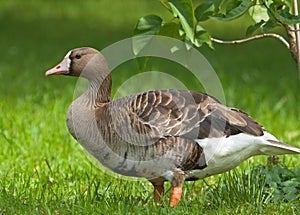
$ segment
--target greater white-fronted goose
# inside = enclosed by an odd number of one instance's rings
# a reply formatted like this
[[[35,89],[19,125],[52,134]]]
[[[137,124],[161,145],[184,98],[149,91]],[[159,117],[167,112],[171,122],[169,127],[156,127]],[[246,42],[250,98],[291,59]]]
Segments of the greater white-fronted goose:
[[[106,167],[115,172],[126,176],[143,177],[149,180],[154,186],[154,200],[159,203],[164,192],[164,182],[168,180],[172,184],[170,206],[176,206],[180,200],[184,180],[196,180],[227,171],[235,167],[251,156],[262,154],[268,155],[291,154],[300,154],[300,149],[291,146],[280,142],[272,135],[264,130],[259,124],[242,111],[222,105],[217,99],[205,94],[184,90],[159,90],[144,92],[124,97],[119,99],[111,100],[111,87],[112,83],[110,71],[105,59],[100,52],[92,48],[78,48],[68,52],[62,62],[46,72],[46,76],[58,74],[88,78],[89,84],[87,91],[73,102],[69,108],[67,115],[67,125],[70,132],[73,136],[83,147]]]

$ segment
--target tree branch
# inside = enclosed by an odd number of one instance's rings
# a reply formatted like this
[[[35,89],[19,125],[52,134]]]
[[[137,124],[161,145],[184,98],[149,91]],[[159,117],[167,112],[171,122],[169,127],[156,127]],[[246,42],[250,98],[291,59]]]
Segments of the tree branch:
[[[299,23],[298,23],[294,25],[295,30],[296,44],[296,48],[297,58],[296,62],[297,60],[298,72],[298,76],[300,80],[300,36],[299,27]],[[293,10],[294,15],[297,16],[298,16],[298,3],[297,1],[299,0],[292,0]]]
[[[240,44],[246,42],[263,38],[268,37],[270,37],[275,38],[279,40],[289,49],[290,49],[290,45],[289,44],[285,39],[285,38],[277,34],[271,33],[264,33],[266,34],[255,35],[255,36],[243,39],[230,41],[224,41],[219,39],[213,38],[211,38],[211,41],[222,44]]]
[[[298,58],[297,47],[296,43],[297,45],[296,35],[294,27],[291,25],[284,25],[285,28],[287,33],[288,39],[289,37],[290,50],[292,57],[296,63],[298,62]]]
[[[286,30],[289,40],[290,47],[290,51],[293,58],[297,64],[298,74],[300,80],[300,40],[299,23],[294,25],[288,25],[284,23],[283,23],[279,20],[276,17],[273,13],[268,7],[266,3],[264,2],[263,4],[265,7],[277,22],[281,24]],[[293,13],[296,17],[298,14],[298,0],[292,0]]]
[[[170,12],[172,12],[172,11],[168,5],[162,0],[159,0],[162,5]]]

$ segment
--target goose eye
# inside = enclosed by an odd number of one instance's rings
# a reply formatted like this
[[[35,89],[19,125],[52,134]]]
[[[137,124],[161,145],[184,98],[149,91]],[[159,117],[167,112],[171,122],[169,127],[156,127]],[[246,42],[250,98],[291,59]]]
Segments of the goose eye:
[[[75,57],[76,59],[80,59],[81,57],[81,55],[80,54],[76,54]]]

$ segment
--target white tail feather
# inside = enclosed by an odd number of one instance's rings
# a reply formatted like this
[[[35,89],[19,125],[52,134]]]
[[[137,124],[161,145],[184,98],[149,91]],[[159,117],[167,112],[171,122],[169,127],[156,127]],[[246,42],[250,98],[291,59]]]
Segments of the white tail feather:
[[[275,155],[292,154],[300,154],[300,149],[287,144],[283,143],[278,140],[271,134],[267,132],[264,132],[264,136],[263,136],[265,140],[265,144],[259,149],[263,154],[270,155]]]
[[[218,174],[227,171],[236,167],[243,161],[248,158],[252,156],[259,155],[271,155],[294,154],[300,154],[300,149],[280,142],[272,135],[265,131],[263,136],[255,136],[243,133],[226,137],[216,138],[196,139],[199,145],[203,148],[205,156],[207,163],[207,167],[203,169],[199,170],[195,170],[190,173],[188,177],[203,178],[212,175]]]
[[[263,146],[260,150],[263,154],[270,155],[275,155],[292,154],[300,154],[300,149],[286,144],[278,141],[270,140],[266,140],[267,144]]]

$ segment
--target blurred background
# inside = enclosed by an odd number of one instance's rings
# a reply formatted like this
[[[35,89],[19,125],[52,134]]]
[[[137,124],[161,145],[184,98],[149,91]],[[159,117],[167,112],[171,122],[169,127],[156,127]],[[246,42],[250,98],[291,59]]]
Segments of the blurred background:
[[[73,92],[77,79],[65,77],[44,77],[45,71],[57,64],[69,50],[77,47],[90,46],[100,50],[111,44],[132,36],[134,27],[139,18],[148,14],[159,14],[167,20],[173,18],[164,9],[158,1],[140,0],[125,1],[121,0],[94,0],[84,1],[76,0],[68,1],[14,0],[8,1],[0,0],[0,46],[1,50],[0,63],[0,187],[8,192],[1,192],[0,205],[7,201],[7,205],[22,205],[24,199],[36,199],[35,194],[28,194],[34,190],[38,193],[51,193],[47,186],[50,176],[59,183],[64,183],[72,190],[66,181],[85,180],[87,170],[96,177],[100,177],[90,164],[79,145],[70,136],[65,125],[65,116],[67,109],[73,98]],[[227,104],[244,110],[280,139],[292,145],[300,147],[300,92],[300,86],[295,63],[292,59],[289,52],[280,42],[273,39],[263,39],[239,45],[214,45],[214,51],[203,45],[199,50],[211,64],[218,75],[224,89]],[[225,39],[237,39],[245,37],[246,23],[252,22],[246,15],[233,22],[226,22],[211,21],[204,24],[214,37]],[[113,88],[115,93],[121,84],[138,71],[137,63],[129,63],[117,68],[113,73]],[[168,69],[190,89],[199,91],[203,89],[187,75],[180,73],[181,68],[165,61],[164,70]],[[294,157],[287,157],[288,164],[292,166],[299,165],[299,160]],[[255,163],[266,163],[265,156],[249,160]],[[144,190],[151,189],[148,185],[142,185]],[[57,187],[56,193],[62,191]],[[108,186],[104,182],[103,189]],[[181,75],[176,76],[177,70]],[[14,188],[9,187],[14,183]],[[39,201],[34,205],[40,205]]]

